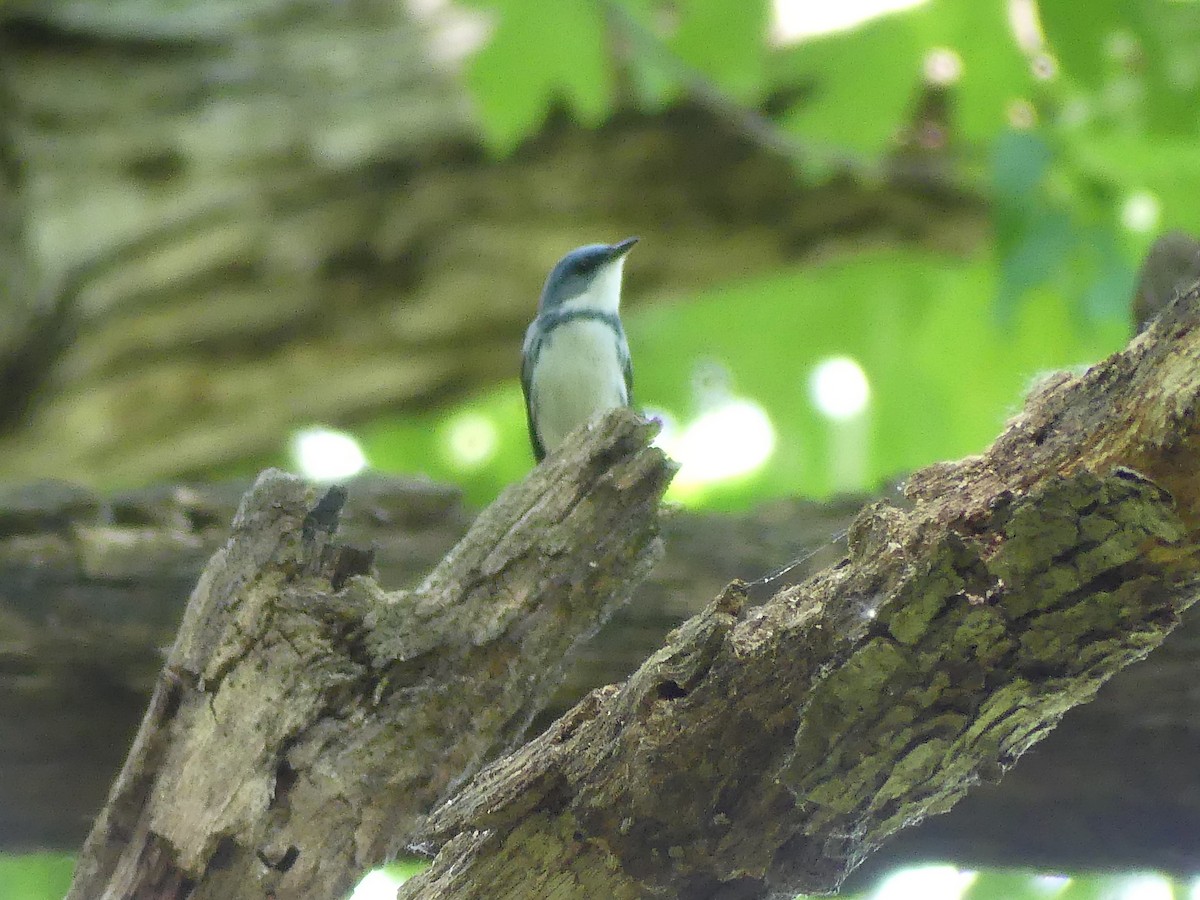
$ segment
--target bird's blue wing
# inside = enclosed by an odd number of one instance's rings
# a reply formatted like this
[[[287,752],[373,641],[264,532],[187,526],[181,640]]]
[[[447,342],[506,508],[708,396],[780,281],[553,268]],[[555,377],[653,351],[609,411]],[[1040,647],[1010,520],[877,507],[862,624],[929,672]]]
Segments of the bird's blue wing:
[[[619,344],[619,354],[622,367],[624,380],[626,388],[626,404],[632,407],[634,403],[633,396],[633,380],[631,358],[627,343],[622,332]]]
[[[541,348],[541,338],[536,319],[528,328],[525,337],[522,354],[521,381],[527,417],[527,425],[531,444],[536,461],[541,462],[547,454],[538,436],[533,416],[532,380],[534,367]]]

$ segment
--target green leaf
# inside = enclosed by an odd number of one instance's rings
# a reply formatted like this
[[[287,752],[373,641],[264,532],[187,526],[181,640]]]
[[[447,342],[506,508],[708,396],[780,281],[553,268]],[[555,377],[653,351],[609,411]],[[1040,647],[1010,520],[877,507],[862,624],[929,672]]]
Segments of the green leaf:
[[[1045,890],[1040,890],[1030,873],[1001,871],[981,871],[960,900],[1051,900]]]
[[[996,302],[996,312],[1001,323],[1011,322],[1022,298],[1027,292],[1049,281],[1066,263],[1075,241],[1071,216],[1049,205],[1044,193],[1044,183],[1054,157],[1052,149],[1039,134],[1031,132],[1004,131],[992,146],[992,215],[995,228],[997,256],[1000,262],[1000,282]]]
[[[1155,132],[1195,135],[1200,124],[1200,5],[1190,0],[1145,0],[1134,4],[1119,0],[1095,0],[1084,5],[1073,0],[1041,0],[1039,7],[1046,36],[1066,75],[1093,91],[1101,112],[1130,126]]]
[[[1039,132],[1006,132],[995,142],[992,163],[992,212],[1001,277],[995,309],[1000,322],[1011,322],[1020,303],[1035,289],[1052,284],[1066,296],[1074,299],[1077,313],[1095,322],[1127,322],[1135,277],[1132,251],[1136,243],[1119,230],[1117,202],[1123,194],[1110,177],[1102,176],[1068,157],[1062,158]],[[1078,149],[1070,142],[1058,142],[1068,155]]]
[[[1007,323],[1012,321],[1020,301],[1027,293],[1051,280],[1069,261],[1079,242],[1072,221],[1067,215],[1049,210],[1039,210],[1021,221],[1021,228],[1014,229],[1013,240],[999,244],[1001,275],[996,311],[1001,322]]]
[[[1196,135],[1200,121],[1200,5],[1190,0],[1147,0],[1141,10],[1142,15],[1136,31],[1144,49],[1143,59],[1146,66],[1146,103],[1149,129],[1162,133]]]
[[[499,152],[511,151],[523,138],[536,131],[553,104],[560,101],[585,124],[596,124],[610,111],[612,100],[612,75],[605,52],[606,30],[598,5],[590,0],[561,0],[546,4],[520,0],[498,0],[477,6],[496,15],[496,28],[490,40],[473,58],[467,72],[467,83],[476,101],[488,141]]]
[[[998,136],[992,147],[992,186],[994,199],[1008,210],[1027,208],[1034,202],[1034,195],[1039,190],[1054,157],[1053,150],[1043,137],[1035,132],[1006,130]]]
[[[655,0],[624,0],[620,8],[641,31],[644,38],[642,42],[633,41],[626,57],[626,70],[637,101],[644,108],[651,110],[660,109],[678,98],[682,92],[679,69],[670,56],[672,52],[661,33],[655,17],[660,13],[660,4]]]
[[[1128,30],[1129,24],[1124,12],[1131,5],[1124,0],[1090,0],[1086,3],[1080,3],[1076,0],[1039,0],[1038,8],[1043,29],[1049,44],[1059,63],[1061,71],[1094,88],[1103,84],[1112,74],[1109,46],[1122,30]]]
[[[904,12],[880,17],[855,29],[801,43],[784,53],[774,72],[775,83],[810,83],[813,89],[786,120],[788,125],[805,136],[878,155],[888,148],[894,136],[907,125],[924,84],[924,63],[932,50],[950,50],[961,59],[961,74],[951,87],[954,135],[971,142],[984,143],[1006,128],[1008,104],[1029,95],[1034,84],[1030,65],[1013,37],[1004,0],[980,0],[970,3],[940,0]]]
[[[954,0],[940,0],[920,10],[926,29],[926,52],[940,46],[957,53],[963,62],[961,76],[953,85],[955,115],[952,123],[955,133],[970,142],[985,143],[1008,127],[1007,109],[1014,100],[1028,98],[1034,84],[1030,63],[1016,42],[1008,17],[1008,0],[974,0],[970,4]]]
[[[810,86],[801,102],[784,117],[784,124],[806,140],[828,143],[876,155],[886,150],[905,121],[920,75],[925,45],[919,27],[910,14],[895,14],[876,19],[856,29],[803,42],[781,53],[773,65],[773,81],[778,84]]]
[[[1082,876],[1073,876],[1070,882],[1063,891],[1055,895],[1054,900],[1103,900],[1119,895],[1120,877],[1113,875],[1086,875]]]
[[[1090,177],[1109,184],[1118,201],[1122,202],[1135,193],[1146,192],[1161,208],[1161,221],[1156,230],[1179,228],[1195,230],[1200,222],[1200,153],[1194,140],[1163,137],[1151,140],[1142,134],[1088,128],[1074,136],[1071,152],[1075,165]]]
[[[429,867],[428,859],[410,858],[395,861],[383,867],[388,874],[402,881],[410,879],[419,874]]]
[[[1130,316],[1130,304],[1136,287],[1136,273],[1119,246],[1114,232],[1110,228],[1092,227],[1083,232],[1078,262],[1085,272],[1085,284],[1080,303],[1083,313],[1094,322],[1128,320]]]
[[[712,79],[723,89],[744,102],[756,102],[764,95],[766,87],[765,55],[769,16],[769,6],[762,0],[743,0],[737,3],[726,0],[681,0],[676,5],[676,12],[680,19],[678,28],[670,41],[670,47],[684,60]]]

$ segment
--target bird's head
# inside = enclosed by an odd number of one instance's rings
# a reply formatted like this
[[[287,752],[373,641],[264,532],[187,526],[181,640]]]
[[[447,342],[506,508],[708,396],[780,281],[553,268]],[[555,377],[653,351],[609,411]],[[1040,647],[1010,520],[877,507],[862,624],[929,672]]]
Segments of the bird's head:
[[[638,237],[631,237],[614,244],[591,244],[574,249],[561,258],[551,271],[545,283],[538,306],[539,313],[562,308],[578,308],[617,313],[619,307],[621,278],[625,256],[637,241]]]

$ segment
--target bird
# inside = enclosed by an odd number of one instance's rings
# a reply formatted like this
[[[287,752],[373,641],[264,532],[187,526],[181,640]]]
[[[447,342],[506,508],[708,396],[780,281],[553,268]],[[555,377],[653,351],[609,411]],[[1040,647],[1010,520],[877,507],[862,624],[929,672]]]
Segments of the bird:
[[[568,434],[604,411],[632,404],[632,368],[627,340],[618,314],[624,260],[639,238],[630,237],[613,244],[588,244],[570,251],[557,262],[548,275],[539,300],[536,316],[526,331],[523,345],[521,376],[530,439],[535,459],[539,462],[559,447]]]

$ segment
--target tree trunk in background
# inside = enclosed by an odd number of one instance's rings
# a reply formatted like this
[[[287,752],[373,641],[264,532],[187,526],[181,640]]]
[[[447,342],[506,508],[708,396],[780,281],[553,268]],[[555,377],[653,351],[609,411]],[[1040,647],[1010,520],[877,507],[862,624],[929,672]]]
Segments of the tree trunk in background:
[[[515,375],[520,337],[549,264],[571,245],[638,232],[651,248],[629,272],[628,297],[633,303],[672,297],[852,244],[902,241],[960,250],[975,243],[984,229],[978,199],[926,188],[836,182],[816,190],[799,187],[792,166],[701,109],[681,107],[655,115],[620,113],[597,132],[556,116],[512,158],[497,162],[482,151],[456,71],[454,41],[464,30],[448,7],[415,19],[399,0],[344,4],[273,0],[242,4],[26,0],[4,4],[0,17],[0,197],[19,201],[0,214],[0,366],[21,374],[0,384],[0,482],[57,476],[108,486],[196,476],[277,453],[291,429],[315,423],[349,425],[385,412],[426,407]]]

